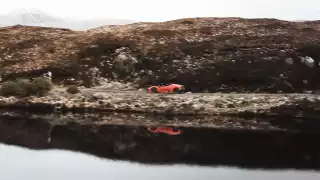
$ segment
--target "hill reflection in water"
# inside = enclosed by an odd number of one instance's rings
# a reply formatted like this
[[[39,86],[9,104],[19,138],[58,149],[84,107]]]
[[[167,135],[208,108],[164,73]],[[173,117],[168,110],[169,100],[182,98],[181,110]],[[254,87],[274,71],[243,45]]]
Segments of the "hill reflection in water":
[[[127,119],[121,116],[88,117],[58,115],[37,115],[27,114],[13,115],[3,114],[0,118],[0,142],[9,145],[17,145],[34,149],[57,149],[81,152],[94,155],[101,158],[156,165],[169,165],[176,164],[218,167],[222,165],[235,167],[255,169],[305,169],[320,169],[320,149],[319,122],[315,120],[304,121],[276,119],[271,120],[261,119],[242,119],[242,125],[233,126],[229,128],[199,127],[186,122],[204,122],[214,124],[218,121],[209,117],[201,120],[193,119],[185,120],[181,119],[168,121],[152,119],[144,119],[140,116],[134,121],[129,121],[133,116],[126,115]],[[181,130],[181,134],[173,135],[151,132],[148,127],[170,126],[169,124]],[[269,125],[259,129],[257,125],[266,122],[272,122],[274,128],[270,128]],[[237,121],[231,117],[220,121],[228,123]],[[121,122],[121,118],[127,121],[115,124],[115,122]],[[109,118],[102,121],[101,118]],[[251,123],[249,127],[244,125]]]

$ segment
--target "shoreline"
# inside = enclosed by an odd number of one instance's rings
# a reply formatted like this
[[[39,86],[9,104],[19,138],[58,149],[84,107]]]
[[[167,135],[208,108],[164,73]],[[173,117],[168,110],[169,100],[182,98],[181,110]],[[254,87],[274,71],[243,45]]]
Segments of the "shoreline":
[[[65,92],[64,88],[54,88],[48,95],[41,97],[30,96],[25,98],[5,97],[0,97],[0,108],[5,109],[22,109],[41,112],[42,111],[54,113],[55,112],[99,113],[108,112],[131,113],[156,114],[163,115],[187,115],[191,116],[196,115],[210,115],[233,116],[244,116],[279,117],[320,118],[320,95],[310,94],[253,94],[219,93],[195,93],[173,94],[156,94],[137,91],[107,90],[101,89],[99,90],[87,88],[81,89],[81,93],[75,94],[70,94]]]

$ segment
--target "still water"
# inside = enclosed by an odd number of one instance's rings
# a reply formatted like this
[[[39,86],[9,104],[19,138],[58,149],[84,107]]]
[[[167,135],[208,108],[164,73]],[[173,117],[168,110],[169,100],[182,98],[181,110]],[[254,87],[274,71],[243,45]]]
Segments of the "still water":
[[[160,166],[156,165],[146,165],[121,161],[116,161],[98,158],[90,155],[85,154],[59,150],[50,150],[42,151],[31,150],[15,146],[11,146],[0,144],[0,180],[69,180],[73,179],[80,180],[162,180],[214,180],[271,180],[298,180],[302,179],[309,180],[320,180],[320,172],[306,171],[273,171],[251,170],[237,169],[237,168],[193,166],[181,165]]]

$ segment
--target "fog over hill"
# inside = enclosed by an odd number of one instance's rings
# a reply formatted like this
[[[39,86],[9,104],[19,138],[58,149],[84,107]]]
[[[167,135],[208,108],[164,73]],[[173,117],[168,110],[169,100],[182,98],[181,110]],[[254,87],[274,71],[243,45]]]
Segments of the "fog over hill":
[[[73,18],[62,18],[53,16],[41,11],[34,9],[18,9],[6,14],[0,14],[0,26],[9,26],[18,24],[23,25],[36,26],[53,27],[62,28],[66,28],[74,30],[85,30],[102,26],[110,25],[114,25],[129,24],[137,21],[122,19],[103,18],[93,19],[86,19],[82,20]]]

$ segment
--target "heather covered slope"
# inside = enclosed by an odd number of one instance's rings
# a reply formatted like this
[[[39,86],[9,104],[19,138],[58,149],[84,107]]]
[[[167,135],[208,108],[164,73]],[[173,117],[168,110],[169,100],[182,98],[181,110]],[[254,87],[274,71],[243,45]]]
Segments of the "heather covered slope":
[[[142,87],[146,85],[164,83],[180,83],[185,84],[186,88],[195,92],[207,91],[238,92],[314,92],[320,89],[320,85],[317,78],[320,74],[319,67],[320,53],[320,30],[318,21],[300,22],[291,22],[272,19],[213,18],[197,18],[193,19],[183,19],[159,23],[138,23],[104,27],[78,32],[65,29],[61,29],[19,26],[0,28],[0,75],[4,80],[24,76],[36,76],[49,70],[53,72],[55,82],[64,82],[66,78],[75,78],[80,83],[87,85],[97,83],[100,77],[116,80],[131,81]]]

